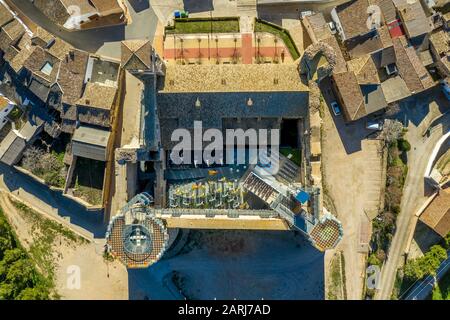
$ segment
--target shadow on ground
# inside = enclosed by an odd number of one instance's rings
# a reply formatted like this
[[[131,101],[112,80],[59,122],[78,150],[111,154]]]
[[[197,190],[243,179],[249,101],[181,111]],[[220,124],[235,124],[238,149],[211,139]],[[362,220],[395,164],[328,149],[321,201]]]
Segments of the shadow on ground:
[[[161,260],[156,264],[145,270],[129,270],[129,299],[179,299],[185,297],[192,300],[201,299],[277,299],[290,300],[310,299],[319,300],[324,299],[324,255],[311,246],[309,242],[302,236],[289,231],[284,232],[264,231],[203,231],[192,230],[183,249],[176,255],[170,258]]]
[[[43,185],[32,178],[14,169],[3,164],[0,164],[0,176],[2,176],[5,184],[9,191],[19,196],[20,199],[20,193],[27,193],[45,203],[55,208],[55,213],[59,216],[70,220],[71,223],[84,229],[93,234],[95,238],[105,238],[106,227],[103,223],[103,215],[102,211],[89,211],[81,205],[74,201],[64,196],[60,192],[52,190],[48,187]],[[47,213],[52,214],[52,212]]]
[[[183,0],[184,4],[184,10],[189,12],[192,13],[205,12],[214,10],[213,0],[201,0],[203,1],[195,0]]]
[[[128,0],[129,3],[135,12],[138,13],[142,11],[144,11],[150,8],[150,4],[149,0]]]

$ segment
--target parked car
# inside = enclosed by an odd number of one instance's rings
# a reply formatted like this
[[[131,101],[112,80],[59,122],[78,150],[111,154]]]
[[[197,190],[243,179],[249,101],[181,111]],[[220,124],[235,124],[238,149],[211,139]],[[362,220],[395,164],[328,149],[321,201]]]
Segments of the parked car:
[[[337,116],[341,115],[341,111],[340,107],[336,101],[335,101],[331,103],[331,107],[333,112],[335,116]]]
[[[383,130],[383,121],[367,121],[366,128],[370,130],[374,130],[379,131]]]

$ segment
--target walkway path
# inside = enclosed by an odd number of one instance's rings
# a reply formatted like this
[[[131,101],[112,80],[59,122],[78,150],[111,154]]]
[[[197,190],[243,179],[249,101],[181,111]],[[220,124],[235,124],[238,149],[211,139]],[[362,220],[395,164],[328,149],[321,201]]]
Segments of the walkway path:
[[[59,192],[54,191],[13,168],[0,163],[0,189],[7,192],[11,193],[25,202],[25,203],[38,211],[44,212],[59,219],[68,219],[74,226],[85,230],[91,233],[94,238],[103,238],[105,234],[106,228],[102,222],[103,215],[97,212],[92,212],[88,211],[82,206],[76,202],[64,196]]]

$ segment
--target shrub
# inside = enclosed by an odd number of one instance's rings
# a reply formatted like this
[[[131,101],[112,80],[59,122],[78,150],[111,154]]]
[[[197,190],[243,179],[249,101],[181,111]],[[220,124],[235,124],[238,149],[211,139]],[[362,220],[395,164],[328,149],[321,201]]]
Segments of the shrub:
[[[409,152],[411,150],[411,146],[409,142],[405,139],[399,139],[398,142],[398,149],[403,152]]]

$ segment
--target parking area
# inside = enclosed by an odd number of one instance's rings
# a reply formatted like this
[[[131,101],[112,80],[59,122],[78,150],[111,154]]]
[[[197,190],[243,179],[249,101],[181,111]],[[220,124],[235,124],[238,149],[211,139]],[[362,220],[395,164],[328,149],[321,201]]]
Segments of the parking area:
[[[343,251],[345,262],[346,284],[349,299],[360,299],[362,295],[363,283],[365,269],[364,260],[365,255],[360,253],[361,227],[367,223],[367,217],[377,211],[380,205],[380,196],[384,185],[381,146],[379,141],[365,139],[372,132],[366,129],[366,120],[357,121],[351,124],[345,125],[342,115],[334,116],[329,106],[335,99],[329,87],[324,86],[322,90],[326,104],[323,114],[322,163],[323,183],[328,196],[331,200],[344,229],[344,238],[336,249]]]

